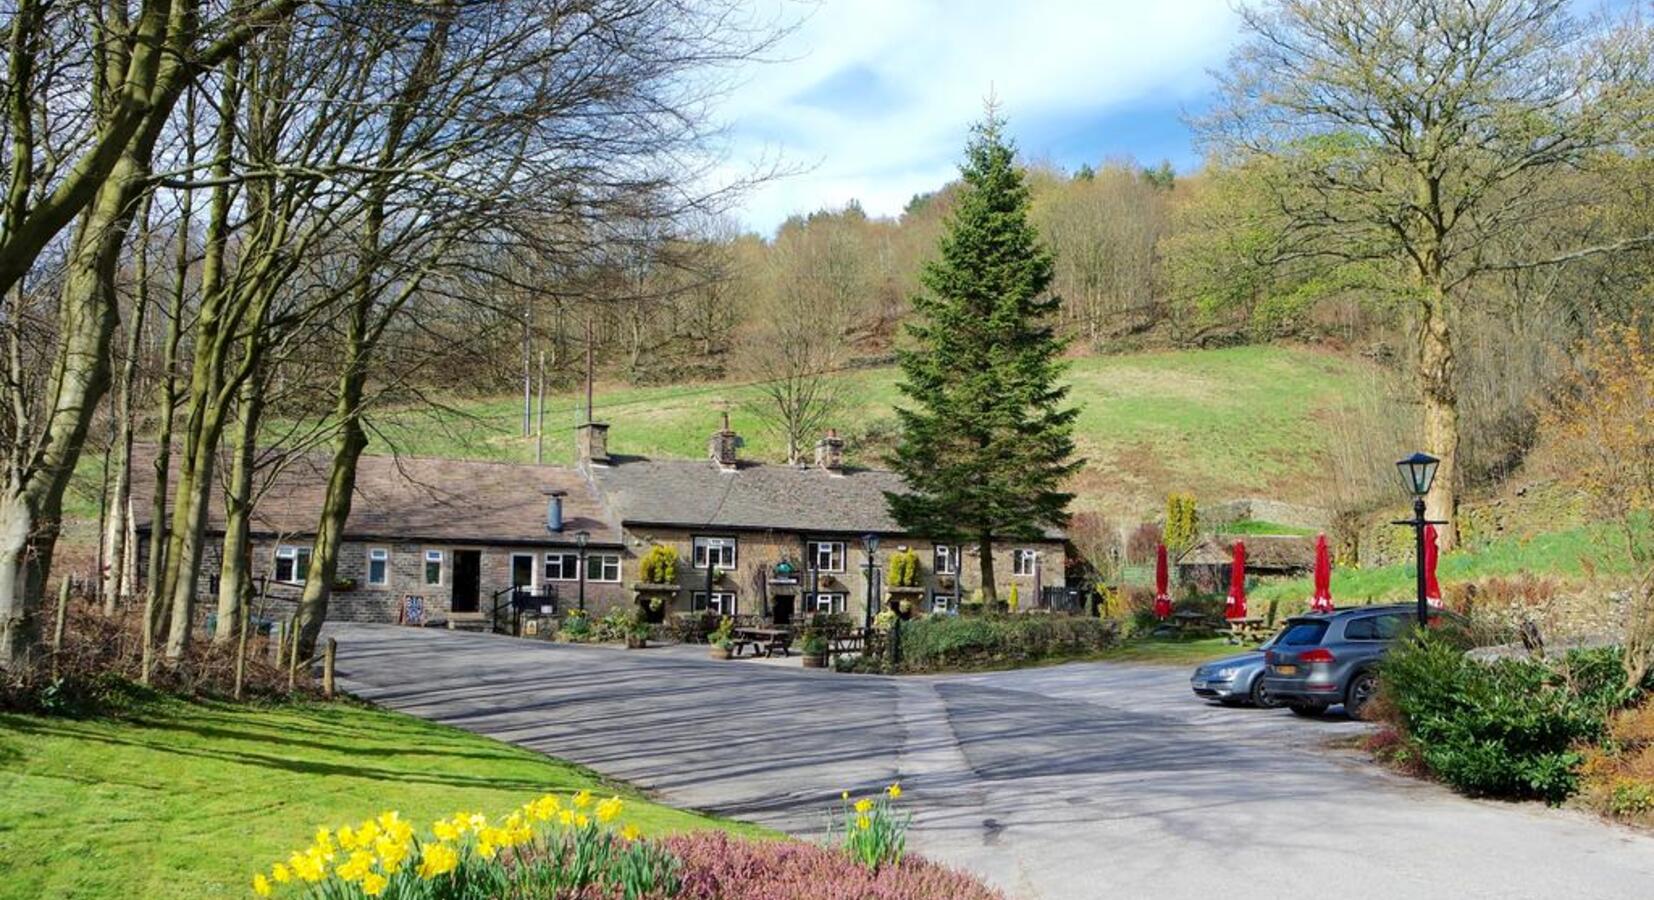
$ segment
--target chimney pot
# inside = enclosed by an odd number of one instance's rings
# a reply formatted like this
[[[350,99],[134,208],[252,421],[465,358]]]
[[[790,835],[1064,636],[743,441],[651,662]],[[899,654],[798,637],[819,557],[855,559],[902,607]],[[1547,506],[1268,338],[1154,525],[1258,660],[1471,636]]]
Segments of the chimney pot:
[[[816,465],[823,470],[833,473],[841,473],[843,468],[843,458],[844,440],[837,435],[836,429],[828,429],[824,437],[816,443],[815,450]]]
[[[740,442],[739,436],[730,427],[727,410],[722,416],[722,428],[712,434],[709,440],[709,456],[721,469],[732,470],[738,468],[738,450]]]
[[[611,461],[607,452],[607,438],[608,424],[589,421],[577,426],[577,461],[581,466],[600,465],[609,465]]]

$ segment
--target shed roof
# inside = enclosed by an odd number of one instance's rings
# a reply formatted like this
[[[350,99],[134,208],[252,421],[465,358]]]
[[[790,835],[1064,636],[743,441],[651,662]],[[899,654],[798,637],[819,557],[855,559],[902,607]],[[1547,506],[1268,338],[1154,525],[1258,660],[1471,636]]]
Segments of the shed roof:
[[[1247,552],[1247,565],[1249,569],[1272,570],[1291,570],[1312,568],[1314,560],[1314,538],[1288,535],[1207,535],[1177,558],[1177,565],[1227,565],[1233,560],[1233,546],[1236,540],[1244,541]]]

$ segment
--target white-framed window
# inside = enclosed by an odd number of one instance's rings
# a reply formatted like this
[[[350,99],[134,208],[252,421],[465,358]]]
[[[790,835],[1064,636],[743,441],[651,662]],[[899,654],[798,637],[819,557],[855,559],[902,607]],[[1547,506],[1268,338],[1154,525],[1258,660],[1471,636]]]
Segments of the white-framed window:
[[[934,549],[933,570],[936,575],[957,575],[959,571],[960,552],[958,547],[946,545],[936,545]]]
[[[548,581],[573,581],[579,578],[579,554],[571,552],[553,552],[545,554],[544,561],[544,579]]]
[[[1038,558],[1038,551],[1033,549],[1020,548],[1013,551],[1013,576],[1031,576],[1035,574]]]
[[[274,580],[281,583],[292,584],[305,584],[312,553],[312,548],[308,546],[279,545],[275,553]]]
[[[706,568],[709,564],[724,569],[733,569],[736,564],[736,549],[737,543],[735,537],[706,537],[698,536],[693,538],[693,566],[697,568]]]
[[[367,581],[369,585],[383,586],[388,584],[390,552],[388,548],[374,547],[367,550]]]
[[[426,550],[424,554],[424,583],[429,586],[437,586],[443,583],[443,571],[445,563],[445,553],[441,550]]]
[[[617,554],[588,554],[587,559],[587,579],[594,582],[619,582],[621,578],[621,557]]]
[[[709,599],[708,593],[703,591],[697,591],[692,593],[692,610],[698,612],[712,612],[722,615],[734,615],[736,608],[736,595],[732,592],[712,592]]]
[[[846,545],[841,541],[808,542],[808,556],[813,569],[821,572],[840,573],[845,571]]]
[[[836,614],[842,614],[846,612],[847,595],[843,592],[819,592],[812,594],[806,594],[805,604],[807,611],[813,613]]]
[[[959,610],[958,595],[938,592],[931,595],[931,612],[939,614],[957,614]]]

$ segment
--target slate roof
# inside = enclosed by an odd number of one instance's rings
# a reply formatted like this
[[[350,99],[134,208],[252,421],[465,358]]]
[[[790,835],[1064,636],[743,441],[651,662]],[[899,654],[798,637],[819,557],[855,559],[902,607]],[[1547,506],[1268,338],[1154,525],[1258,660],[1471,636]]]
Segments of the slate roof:
[[[1283,535],[1210,535],[1203,538],[1178,558],[1177,565],[1229,565],[1233,558],[1233,544],[1238,538],[1246,545],[1248,569],[1271,570],[1308,570],[1314,566],[1315,543],[1313,537]]]
[[[413,457],[363,455],[359,462],[355,494],[346,530],[346,539],[542,545],[573,544],[576,531],[588,531],[592,545],[619,545],[620,530],[599,499],[593,486],[576,470],[570,468]],[[255,505],[254,530],[258,535],[313,535],[325,494],[332,454],[312,453],[290,459]],[[134,453],[133,506],[139,529],[148,529],[154,486],[154,447],[140,447]],[[545,530],[547,490],[564,490],[564,531],[555,538]],[[209,530],[222,531],[224,520],[221,490],[214,489],[209,511]],[[216,471],[215,478],[222,482],[226,472]]]

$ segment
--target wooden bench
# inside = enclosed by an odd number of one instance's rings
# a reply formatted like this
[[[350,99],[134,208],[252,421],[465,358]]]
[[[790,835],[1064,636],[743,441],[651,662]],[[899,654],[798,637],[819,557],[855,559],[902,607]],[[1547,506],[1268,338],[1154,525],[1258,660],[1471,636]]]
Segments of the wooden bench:
[[[761,654],[767,657],[772,657],[779,653],[784,656],[790,656],[790,647],[793,639],[791,629],[777,628],[744,627],[734,629],[732,633],[732,656],[739,656],[741,650],[747,647],[751,647],[755,656]]]
[[[1229,638],[1231,643],[1259,643],[1269,636],[1264,617],[1258,616],[1250,616],[1242,618],[1227,620],[1230,634]]]

